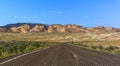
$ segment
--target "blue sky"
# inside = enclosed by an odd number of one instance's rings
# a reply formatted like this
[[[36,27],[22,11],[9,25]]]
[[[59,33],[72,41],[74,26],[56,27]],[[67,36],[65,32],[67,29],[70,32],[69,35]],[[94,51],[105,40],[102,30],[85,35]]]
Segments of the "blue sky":
[[[101,25],[105,26],[120,27],[120,0],[0,0],[0,25],[3,25],[13,23],[17,23],[17,22],[21,23],[26,22],[38,23],[49,24],[76,24],[81,25],[87,27],[89,27]]]

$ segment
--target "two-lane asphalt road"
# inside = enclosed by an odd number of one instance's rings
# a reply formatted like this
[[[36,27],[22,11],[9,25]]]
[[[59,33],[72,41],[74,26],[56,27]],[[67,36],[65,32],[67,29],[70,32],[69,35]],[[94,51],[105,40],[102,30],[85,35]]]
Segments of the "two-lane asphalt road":
[[[60,44],[56,45],[52,47],[39,51],[25,55],[21,57],[15,59],[11,61],[1,64],[0,66],[120,66],[120,56],[110,54],[96,51],[94,51],[86,49],[75,47],[68,44]]]

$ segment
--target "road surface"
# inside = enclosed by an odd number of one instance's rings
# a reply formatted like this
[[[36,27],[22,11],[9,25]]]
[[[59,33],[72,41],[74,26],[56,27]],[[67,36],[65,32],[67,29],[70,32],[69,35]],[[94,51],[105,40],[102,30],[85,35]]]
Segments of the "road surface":
[[[14,59],[11,61],[6,62],[2,64],[0,64],[0,66],[120,66],[120,56],[116,55],[114,55],[102,52],[95,51],[82,48],[77,48],[79,47],[72,46],[68,44],[59,44],[54,46],[53,46],[49,48],[39,51],[25,55],[21,57],[19,57],[15,59]]]

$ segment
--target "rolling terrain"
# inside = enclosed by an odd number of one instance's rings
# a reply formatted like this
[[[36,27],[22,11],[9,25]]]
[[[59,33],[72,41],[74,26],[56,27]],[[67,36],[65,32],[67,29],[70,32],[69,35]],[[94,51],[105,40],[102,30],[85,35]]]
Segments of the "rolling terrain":
[[[67,44],[60,44],[53,46],[49,48],[39,51],[37,51],[37,52],[26,55],[23,56],[15,59],[11,61],[5,63],[1,63],[1,65],[0,66],[120,66],[120,56],[116,55],[114,55],[102,52],[91,50],[86,49],[82,48],[80,48]]]
[[[72,33],[76,32],[83,33],[89,33],[90,32],[97,33],[112,32],[120,32],[120,29],[118,28],[110,27],[106,26],[102,26],[90,27],[84,27],[79,25],[71,24],[62,25],[60,24],[55,24],[49,25],[43,24],[37,23],[39,24],[33,23],[18,23],[14,24],[8,24],[4,26],[0,26],[0,32],[5,32],[20,33],[63,33],[68,32]]]
[[[15,24],[9,24],[4,26],[0,26],[0,66],[120,66],[120,55],[119,57],[120,51],[120,29],[118,28],[108,27],[104,26],[88,27],[84,27],[79,25],[71,24],[62,25],[60,24],[56,24],[48,25],[44,24],[26,23],[17,23]],[[42,50],[31,52],[30,51],[39,49],[44,48],[49,46],[53,46]],[[22,55],[21,56],[22,53],[27,53]],[[8,60],[6,62],[6,59],[10,59]],[[55,45],[55,46],[52,45],[56,44]],[[17,55],[21,54],[20,55],[20,56]],[[16,56],[18,57],[13,57]]]

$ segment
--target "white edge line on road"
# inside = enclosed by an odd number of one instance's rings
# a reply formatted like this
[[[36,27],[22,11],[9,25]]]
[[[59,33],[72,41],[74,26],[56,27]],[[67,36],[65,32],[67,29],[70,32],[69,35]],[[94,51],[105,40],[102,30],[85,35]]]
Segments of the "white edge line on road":
[[[25,53],[25,54],[23,54],[10,59],[8,60],[0,63],[0,65],[5,64],[6,63],[29,54],[31,54],[39,51],[33,51],[33,52]],[[40,50],[39,50],[40,51]]]
[[[20,55],[15,57],[3,62],[0,62],[0,66],[1,65],[14,60],[24,56],[27,55],[37,52],[39,52],[39,51],[47,49],[47,48],[39,50],[38,50],[31,52]],[[49,46],[48,48],[50,48]],[[53,46],[54,46],[54,45],[53,44]],[[51,47],[52,47],[52,46],[51,45]]]

